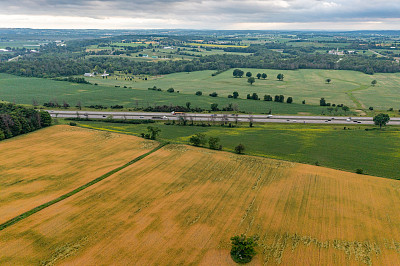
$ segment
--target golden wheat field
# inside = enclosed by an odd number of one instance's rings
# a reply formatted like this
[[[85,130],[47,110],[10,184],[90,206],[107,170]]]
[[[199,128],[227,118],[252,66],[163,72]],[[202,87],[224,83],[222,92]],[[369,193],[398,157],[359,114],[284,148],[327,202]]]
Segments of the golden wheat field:
[[[400,265],[400,181],[354,174],[325,168],[255,157],[244,156],[181,145],[171,144],[100,182],[7,228],[0,232],[0,265],[29,265],[235,265],[230,257],[230,237],[242,233],[260,235],[258,254],[249,265],[383,265]]]
[[[55,126],[5,141],[0,142],[0,167],[1,171],[0,180],[0,224],[30,209],[53,199],[121,165],[150,150],[155,143],[131,136],[83,129],[69,126]]]

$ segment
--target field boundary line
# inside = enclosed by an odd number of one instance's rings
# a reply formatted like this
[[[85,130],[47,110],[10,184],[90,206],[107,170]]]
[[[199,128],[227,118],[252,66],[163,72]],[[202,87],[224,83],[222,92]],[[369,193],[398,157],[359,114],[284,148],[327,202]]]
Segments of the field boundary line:
[[[369,88],[371,86],[367,85],[360,85],[358,88],[351,90],[345,92],[346,95],[351,99],[356,106],[356,108],[361,109],[365,108],[365,107],[353,94],[353,92],[364,90]]]
[[[169,142],[163,142],[152,150],[146,153],[141,155],[121,166],[114,169],[91,181],[57,198],[45,203],[38,206],[15,217],[1,224],[0,225],[0,231],[1,231],[14,224],[42,210],[63,200],[68,198],[89,187],[101,181],[114,174],[135,163],[143,159],[149,155],[157,151],[163,147],[169,144]]]

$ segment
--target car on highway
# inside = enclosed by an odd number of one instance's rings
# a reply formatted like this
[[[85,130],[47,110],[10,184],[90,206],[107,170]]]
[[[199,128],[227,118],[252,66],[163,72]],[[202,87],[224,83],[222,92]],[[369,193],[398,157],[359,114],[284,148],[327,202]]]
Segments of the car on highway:
[[[273,117],[273,115],[267,115],[267,118],[269,118]]]
[[[161,117],[164,119],[165,119],[169,118],[166,116]]]
[[[141,119],[142,119],[145,117],[143,116],[138,117]]]

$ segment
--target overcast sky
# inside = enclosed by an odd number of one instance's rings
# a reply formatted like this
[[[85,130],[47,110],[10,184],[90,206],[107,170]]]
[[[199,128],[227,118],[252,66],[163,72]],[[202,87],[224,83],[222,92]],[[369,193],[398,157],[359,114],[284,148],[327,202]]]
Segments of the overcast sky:
[[[77,28],[86,29],[90,28],[107,29],[164,29],[168,28],[185,29],[250,29],[254,30],[307,29],[332,30],[374,30],[379,29],[400,30],[400,0],[278,0],[118,0],[114,1],[104,0],[0,0],[0,27],[59,28]]]

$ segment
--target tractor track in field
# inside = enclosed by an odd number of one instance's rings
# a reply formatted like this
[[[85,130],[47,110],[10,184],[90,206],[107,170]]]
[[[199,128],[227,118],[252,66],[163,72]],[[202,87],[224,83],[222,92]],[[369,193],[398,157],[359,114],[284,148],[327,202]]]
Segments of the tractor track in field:
[[[1,224],[0,225],[0,231],[1,231],[18,222],[38,212],[59,202],[70,197],[103,180],[116,173],[137,162],[157,151],[170,143],[166,142],[161,144],[152,150],[146,153],[139,156],[125,164],[112,170],[105,174],[67,193],[62,195],[57,198],[45,203],[38,206],[15,217]]]

